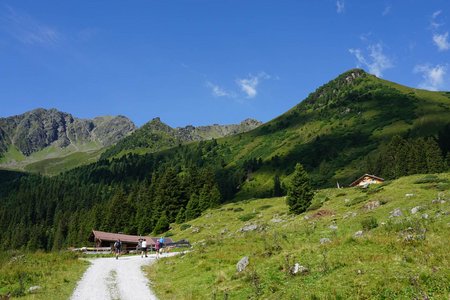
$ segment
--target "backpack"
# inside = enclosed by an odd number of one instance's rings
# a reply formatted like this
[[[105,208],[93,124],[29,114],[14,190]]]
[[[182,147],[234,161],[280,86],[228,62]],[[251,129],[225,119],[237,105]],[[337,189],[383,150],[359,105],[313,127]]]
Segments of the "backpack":
[[[121,243],[118,241],[116,241],[114,245],[115,248],[117,248],[115,249],[120,248],[121,244],[120,246]]]

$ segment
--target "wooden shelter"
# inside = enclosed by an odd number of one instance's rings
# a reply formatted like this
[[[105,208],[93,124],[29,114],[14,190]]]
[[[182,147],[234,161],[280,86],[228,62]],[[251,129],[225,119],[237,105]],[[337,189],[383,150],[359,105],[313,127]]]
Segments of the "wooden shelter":
[[[383,180],[385,179],[375,176],[376,175],[365,174],[350,184],[351,187],[355,187],[356,186],[360,187],[364,187],[364,188],[371,184],[379,184],[385,181]]]
[[[154,249],[156,242],[159,238],[155,237],[145,236],[130,235],[119,233],[112,233],[95,230],[92,230],[89,239],[90,242],[94,242],[96,248],[106,247],[110,247],[112,248],[115,242],[120,239],[122,243],[122,251],[132,250],[136,249],[140,238],[146,239],[147,243],[148,250]],[[170,238],[165,238],[165,244],[168,245],[174,244],[174,241]]]
[[[94,242],[96,248],[105,247],[113,247],[115,241],[120,239],[122,243],[122,249],[125,251],[132,249],[136,249],[140,238],[146,239],[149,249],[154,246],[155,242],[151,237],[145,236],[130,235],[119,233],[112,233],[94,230],[92,230],[89,239],[90,242]]]

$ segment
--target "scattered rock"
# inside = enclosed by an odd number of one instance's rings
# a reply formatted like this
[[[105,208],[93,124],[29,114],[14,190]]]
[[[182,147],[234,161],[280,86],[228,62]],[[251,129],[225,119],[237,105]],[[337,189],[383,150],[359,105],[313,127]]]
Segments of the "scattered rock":
[[[245,270],[249,263],[249,258],[250,257],[246,256],[244,257],[237,263],[236,268],[238,272],[241,272]]]
[[[356,232],[355,231],[354,236],[356,238],[358,238],[363,236],[363,231],[361,230]]]
[[[290,273],[293,275],[301,274],[305,274],[309,273],[309,269],[308,268],[303,266],[298,263],[294,263],[296,264],[291,268]]]
[[[437,199],[436,199],[432,201],[432,204],[444,204],[447,202],[445,200]]]
[[[363,273],[363,271],[359,269],[358,269],[356,273],[358,274],[356,275],[362,275]]]
[[[284,220],[276,218],[272,219],[271,218],[271,222],[275,223],[279,223],[284,222]]]
[[[257,230],[259,228],[258,225],[254,224],[250,224],[252,225],[247,225],[243,227],[238,231],[242,232],[247,232]]]
[[[402,211],[398,208],[394,209],[394,210],[390,212],[390,217],[399,217],[403,216],[403,215]]]
[[[365,204],[364,207],[367,210],[373,210],[377,208],[381,205],[380,201],[376,200],[375,201],[371,201]]]
[[[344,203],[346,204],[350,202],[350,199],[346,198],[345,200],[344,198]]]
[[[225,228],[221,230],[220,233],[222,235],[228,232],[229,230],[226,228]]]
[[[357,215],[357,213],[355,212],[348,212],[343,215],[343,219],[346,219],[350,217],[356,217]]]
[[[425,213],[424,214],[423,213],[421,217],[423,218],[421,219],[428,219],[429,217],[429,215]]]
[[[41,288],[41,286],[31,286],[28,290],[29,293],[34,293],[40,290]]]
[[[416,196],[412,193],[408,193],[404,195],[406,196],[404,197],[410,198]]]
[[[328,238],[321,238],[320,240],[320,244],[332,243],[330,242],[332,241]]]
[[[200,228],[198,227],[193,227],[192,229],[192,233],[198,233],[200,230]]]
[[[329,227],[330,229],[335,231],[336,229],[337,231],[338,227],[337,225],[330,225]]]
[[[305,220],[309,220],[310,218],[310,216],[306,215],[302,218]]]
[[[413,207],[411,210],[411,214],[415,214],[421,210],[422,208],[419,206],[415,206],[417,207]]]

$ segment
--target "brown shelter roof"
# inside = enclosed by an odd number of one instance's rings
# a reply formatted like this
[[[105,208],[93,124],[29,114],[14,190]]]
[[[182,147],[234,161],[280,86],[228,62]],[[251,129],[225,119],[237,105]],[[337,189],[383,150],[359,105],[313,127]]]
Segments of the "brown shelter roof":
[[[362,180],[366,177],[369,177],[380,181],[384,181],[384,179],[380,177],[378,177],[374,175],[369,174],[365,174],[350,184],[351,188],[352,187],[356,185]]]
[[[99,240],[104,241],[108,241],[113,242],[118,240],[119,238],[122,242],[127,243],[133,243],[137,244],[139,240],[139,239],[143,238],[146,239],[147,243],[151,245],[155,244],[156,240],[153,240],[157,238],[153,238],[148,236],[142,236],[130,235],[118,233],[112,233],[94,230],[93,229],[89,239],[91,241]]]

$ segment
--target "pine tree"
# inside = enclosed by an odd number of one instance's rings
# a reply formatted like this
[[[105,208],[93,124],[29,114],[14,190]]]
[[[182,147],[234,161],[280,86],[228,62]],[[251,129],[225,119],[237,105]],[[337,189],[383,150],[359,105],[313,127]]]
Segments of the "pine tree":
[[[199,196],[196,194],[192,194],[190,199],[188,203],[186,208],[185,219],[187,221],[194,219],[200,216],[202,211],[200,207]]]
[[[174,221],[178,224],[181,224],[185,222],[186,210],[182,207],[179,211],[176,217],[176,221]]]
[[[170,226],[166,213],[164,212],[161,216],[156,225],[153,232],[157,235],[166,232],[168,229],[169,231]]]
[[[275,174],[274,179],[273,196],[275,197],[279,197],[283,195],[283,191],[282,191],[280,179],[278,175],[276,175]]]
[[[314,196],[308,175],[301,164],[297,163],[288,191],[287,203],[289,207],[290,212],[297,214],[303,213],[310,206],[313,196]]]
[[[427,169],[428,173],[437,173],[441,172],[445,170],[445,162],[441,154],[441,151],[438,144],[435,139],[430,137],[425,142],[425,148],[424,146],[426,160],[427,164]]]

